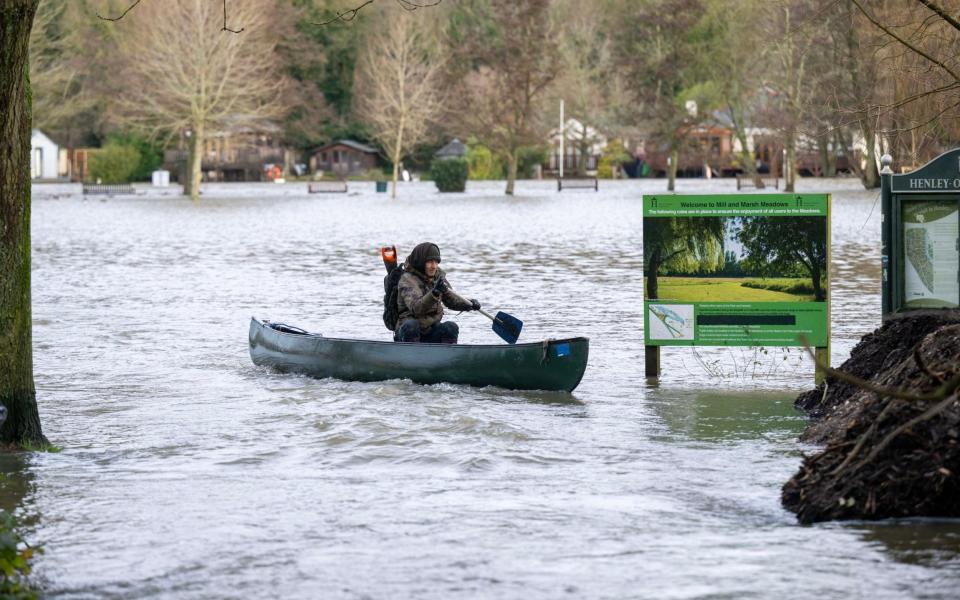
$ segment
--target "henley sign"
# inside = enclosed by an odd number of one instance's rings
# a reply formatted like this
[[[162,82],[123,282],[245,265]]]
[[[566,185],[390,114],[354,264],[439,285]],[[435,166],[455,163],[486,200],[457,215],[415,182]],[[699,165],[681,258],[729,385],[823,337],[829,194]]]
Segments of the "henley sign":
[[[960,148],[946,152],[912,173],[896,175],[889,168],[891,157],[883,158],[882,185],[882,309],[884,317],[901,311],[917,309],[953,308],[960,306]]]

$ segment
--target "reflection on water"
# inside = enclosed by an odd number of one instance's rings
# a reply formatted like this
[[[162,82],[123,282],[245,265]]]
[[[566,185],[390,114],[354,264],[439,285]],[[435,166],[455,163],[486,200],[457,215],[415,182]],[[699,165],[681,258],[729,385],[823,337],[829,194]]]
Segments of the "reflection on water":
[[[14,453],[0,452],[0,510],[14,513],[20,507],[23,500],[32,490],[32,472],[28,470],[24,456],[20,453]]]
[[[708,391],[694,390],[677,390],[665,397],[660,395],[651,395],[650,404],[654,411],[669,426],[671,436],[681,436],[694,440],[710,442],[735,442],[739,440],[776,439],[784,441],[799,435],[806,423],[806,419],[793,408],[796,393],[747,390],[734,392],[713,390]]]
[[[937,568],[960,568],[960,522],[953,520],[923,520],[917,519],[879,523],[866,523],[852,527],[862,533],[864,541],[876,543],[893,558],[899,562]]]
[[[402,185],[396,202],[373,192],[373,184],[352,184],[348,196],[308,196],[304,184],[206,187],[198,206],[170,192],[88,201],[74,188],[37,187],[34,198],[34,297],[36,377],[45,432],[63,453],[1,458],[9,481],[2,500],[25,515],[40,515],[26,533],[48,549],[37,565],[55,598],[250,597],[349,598],[764,597],[809,596],[953,597],[960,570],[906,558],[855,526],[799,527],[779,505],[780,486],[799,466],[797,433],[804,423],[789,404],[813,379],[809,360],[782,366],[779,354],[731,356],[728,350],[702,349],[699,361],[682,348],[663,351],[663,380],[650,387],[643,378],[641,192],[662,192],[664,181],[603,182],[600,192],[556,192],[550,182],[520,182],[516,199],[502,197],[502,183],[470,182],[467,195],[438,195],[430,183]],[[573,396],[391,381],[365,384],[282,375],[252,366],[247,353],[247,327],[252,314],[339,337],[390,339],[381,322],[383,271],[377,247],[395,242],[403,253],[425,239],[438,242],[454,289],[525,320],[523,340],[585,335],[591,338],[590,362],[582,384]],[[840,363],[862,334],[879,323],[879,220],[875,195],[849,180],[802,181],[805,191],[834,193],[833,362]],[[485,317],[452,313],[465,343],[498,343]],[[733,180],[681,181],[681,192],[735,191]],[[916,534],[915,547],[936,549],[941,541]],[[886,529],[915,535],[921,526],[905,522]]]

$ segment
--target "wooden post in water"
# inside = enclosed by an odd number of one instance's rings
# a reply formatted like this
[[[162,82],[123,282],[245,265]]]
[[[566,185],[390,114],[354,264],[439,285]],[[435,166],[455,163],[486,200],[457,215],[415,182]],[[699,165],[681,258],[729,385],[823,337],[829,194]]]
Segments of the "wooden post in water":
[[[825,347],[819,347],[815,348],[814,354],[817,361],[822,364],[829,366],[830,364],[830,351],[829,346]],[[825,373],[819,369],[816,369],[815,374],[815,385],[818,385],[824,381]]]
[[[648,346],[650,345],[644,347],[645,367],[645,376],[648,378],[658,378],[660,374],[660,346]]]

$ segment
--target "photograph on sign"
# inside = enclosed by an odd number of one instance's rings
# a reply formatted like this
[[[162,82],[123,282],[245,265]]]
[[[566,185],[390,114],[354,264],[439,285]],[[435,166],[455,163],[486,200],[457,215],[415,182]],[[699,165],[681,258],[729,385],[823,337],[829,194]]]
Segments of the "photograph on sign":
[[[661,345],[797,345],[802,334],[815,343],[826,343],[829,288],[828,265],[829,247],[828,196],[745,195],[741,196],[675,196],[645,197],[643,227],[645,320],[647,344]]]
[[[960,225],[957,200],[905,201],[903,208],[904,302],[905,308],[931,308],[956,307],[960,301],[960,282],[957,277],[960,270],[957,248]]]

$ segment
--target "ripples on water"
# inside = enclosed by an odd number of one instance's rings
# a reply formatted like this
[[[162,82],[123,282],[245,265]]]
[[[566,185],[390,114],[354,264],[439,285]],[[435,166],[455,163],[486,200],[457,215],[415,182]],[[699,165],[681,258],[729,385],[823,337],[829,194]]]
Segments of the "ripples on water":
[[[521,182],[517,198],[501,197],[502,183],[471,183],[468,194],[440,196],[430,184],[404,184],[397,202],[372,192],[372,184],[353,184],[350,195],[305,195],[305,184],[207,187],[198,206],[169,192],[134,198],[84,199],[72,188],[34,188],[34,265],[35,371],[45,432],[63,453],[0,457],[7,479],[0,500],[28,523],[28,537],[47,546],[36,567],[53,597],[537,598],[867,596],[953,596],[959,582],[960,526],[953,522],[799,525],[779,505],[779,487],[798,467],[803,418],[792,410],[792,398],[811,383],[812,369],[796,350],[759,356],[749,350],[664,350],[664,378],[652,387],[643,379],[641,192],[662,192],[664,181],[602,183],[602,192],[555,192],[549,182]],[[250,315],[293,323],[332,336],[383,339],[380,244],[396,243],[404,254],[424,239],[439,243],[454,288],[525,320],[524,340],[585,334],[591,338],[591,360],[583,382],[573,395],[416,385],[402,381],[362,384],[280,375],[252,366],[246,350]],[[879,208],[876,195],[850,180],[802,181],[802,192],[834,192],[833,319],[835,365],[879,319]],[[496,341],[485,318],[456,315],[464,343]],[[679,181],[682,192],[733,192],[733,181]],[[719,364],[727,379],[710,377],[702,364]],[[745,368],[756,359],[763,378]]]

